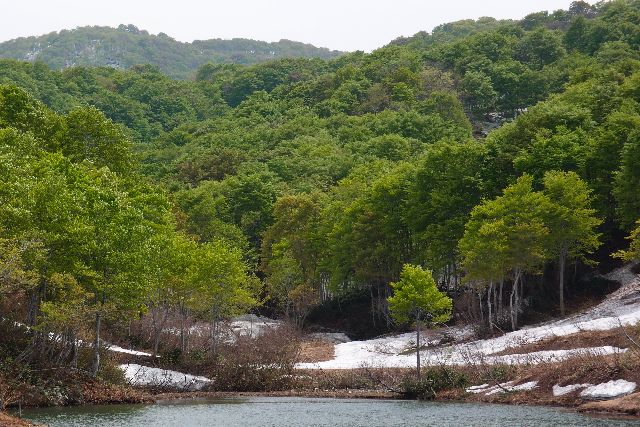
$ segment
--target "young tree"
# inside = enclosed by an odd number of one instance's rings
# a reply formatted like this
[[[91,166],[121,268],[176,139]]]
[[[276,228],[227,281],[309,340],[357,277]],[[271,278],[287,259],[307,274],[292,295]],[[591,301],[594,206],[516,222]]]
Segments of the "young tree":
[[[463,264],[471,267],[473,276],[486,278],[493,277],[501,270],[512,278],[512,289],[510,300],[512,329],[516,329],[518,325],[519,302],[522,292],[522,282],[524,273],[537,271],[547,257],[546,246],[549,231],[545,222],[553,205],[547,196],[532,189],[533,179],[530,175],[522,175],[515,183],[504,190],[503,195],[495,199],[486,201],[474,208],[470,219],[465,228],[465,233],[460,243],[460,248],[464,258]],[[482,259],[488,259],[492,262],[483,263]]]
[[[559,300],[561,316],[565,314],[564,291],[564,285],[565,267],[567,259],[583,258],[586,254],[591,253],[600,246],[599,235],[595,229],[603,222],[595,216],[596,211],[590,207],[591,197],[591,192],[586,183],[574,172],[564,172],[550,171],[543,176],[544,192],[549,198],[553,204],[549,217],[546,222],[550,232],[549,234],[550,254],[557,256],[559,268]]]
[[[391,284],[394,295],[388,298],[389,307],[392,317],[396,322],[403,323],[414,321],[416,325],[416,367],[418,379],[420,375],[420,332],[421,322],[426,321],[429,325],[444,323],[450,319],[452,311],[452,300],[438,289],[430,271],[414,265],[405,264],[400,275],[400,281]]]
[[[243,262],[241,252],[224,241],[217,241],[200,245],[186,274],[187,281],[192,285],[198,297],[191,300],[192,307],[211,320],[211,354],[215,357],[217,350],[218,325],[220,321],[242,313],[257,304],[258,282],[256,278],[247,273],[249,267]]]
[[[622,250],[617,252],[613,255],[615,258],[619,258],[628,261],[640,260],[640,219],[636,223],[637,227],[633,230],[627,238],[630,242],[630,246],[628,250]]]

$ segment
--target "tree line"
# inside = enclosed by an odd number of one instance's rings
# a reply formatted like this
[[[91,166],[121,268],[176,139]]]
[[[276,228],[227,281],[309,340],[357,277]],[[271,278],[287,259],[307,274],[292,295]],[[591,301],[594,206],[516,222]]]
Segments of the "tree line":
[[[519,21],[462,21],[394,42],[369,54],[357,52],[329,60],[286,59],[248,67],[210,64],[201,67],[193,81],[173,81],[151,65],[124,70],[75,67],[58,73],[40,63],[0,62],[4,182],[1,244],[6,248],[6,293],[21,294],[28,303],[23,316],[32,327],[59,319],[46,330],[69,331],[63,351],[72,354],[76,335],[85,334],[97,341],[102,319],[116,313],[152,315],[155,333],[151,345],[157,352],[167,313],[194,313],[215,325],[217,321],[259,303],[301,325],[321,303],[363,294],[369,298],[372,323],[391,325],[388,301],[407,264],[429,270],[438,288],[456,301],[455,315],[466,313],[489,328],[518,328],[535,297],[564,313],[564,298],[576,287],[567,270],[585,271],[613,255],[630,259],[638,256],[640,117],[640,70],[639,43],[640,1],[619,0],[592,5],[575,1],[568,11],[534,14]],[[96,331],[79,331],[89,318]],[[39,345],[60,345],[43,339]]]

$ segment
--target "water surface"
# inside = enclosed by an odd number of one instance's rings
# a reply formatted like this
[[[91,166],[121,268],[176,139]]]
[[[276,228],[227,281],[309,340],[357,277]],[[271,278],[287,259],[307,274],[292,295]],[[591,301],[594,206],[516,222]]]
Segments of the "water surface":
[[[292,426],[299,427],[342,426],[346,427],[455,426],[471,427],[510,426],[534,427],[569,426],[583,427],[600,426],[640,426],[640,421],[631,419],[595,418],[556,408],[466,403],[451,403],[385,400],[293,398],[285,397],[256,397],[244,399],[204,400],[191,400],[164,402],[151,405],[122,405],[35,409],[27,411],[22,415],[26,418],[54,427],[94,426],[99,427],[152,427],[165,426],[198,427],[202,426],[247,427]]]

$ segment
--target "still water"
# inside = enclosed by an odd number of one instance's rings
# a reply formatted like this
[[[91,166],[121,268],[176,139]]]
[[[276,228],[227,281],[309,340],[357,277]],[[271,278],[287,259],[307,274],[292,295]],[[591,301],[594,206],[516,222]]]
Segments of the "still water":
[[[256,397],[243,399],[171,401],[150,405],[123,405],[36,409],[25,412],[24,417],[52,427],[74,427],[78,426],[117,427],[177,426],[182,427],[219,426],[229,427],[310,426],[388,427],[397,426],[439,426],[485,427],[496,426],[522,427],[571,426],[581,427],[600,426],[640,426],[640,421],[627,419],[595,418],[556,408],[459,403],[443,403],[408,401],[380,400],[285,398]]]

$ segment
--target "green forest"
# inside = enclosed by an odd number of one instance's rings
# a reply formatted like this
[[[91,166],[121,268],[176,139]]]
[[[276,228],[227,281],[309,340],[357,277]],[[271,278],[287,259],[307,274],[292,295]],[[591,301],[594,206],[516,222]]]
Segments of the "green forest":
[[[31,332],[0,348],[2,360],[80,366],[97,376],[104,372],[100,349],[101,333],[124,339],[129,321],[153,315],[155,333],[142,346],[156,353],[171,350],[186,358],[191,353],[184,338],[176,350],[163,346],[161,318],[190,316],[213,324],[249,311],[287,319],[298,328],[314,323],[364,336],[407,328],[407,316],[389,314],[388,299],[402,276],[430,271],[438,289],[453,300],[452,319],[472,322],[487,329],[515,330],[528,321],[569,312],[584,292],[598,293],[599,283],[581,279],[593,271],[640,257],[640,0],[616,0],[592,5],[576,0],[568,10],[530,14],[520,21],[485,19],[453,22],[410,37],[397,39],[371,53],[351,52],[332,58],[283,58],[255,64],[209,62],[198,67],[191,78],[181,79],[196,62],[161,64],[139,56],[125,69],[77,66],[56,70],[60,64],[44,56],[34,62],[0,59],[0,315],[3,329],[28,328]],[[198,358],[217,354],[214,334],[209,347],[198,350]],[[91,355],[84,358],[77,341],[92,342]]]
[[[275,59],[297,57],[330,59],[339,56],[341,52],[331,50],[289,40],[281,40],[273,43],[238,38],[227,40],[222,39],[196,40],[190,44],[177,41],[164,33],[153,35],[132,25],[121,25],[117,28],[93,26],[81,27],[71,30],[64,30],[40,36],[23,37],[0,43],[0,58],[8,58],[31,61],[42,61],[54,69],[62,69],[74,66],[103,67],[126,69],[138,64],[152,64],[168,75],[175,78],[192,78],[199,67],[207,62],[216,63],[253,64]]]

